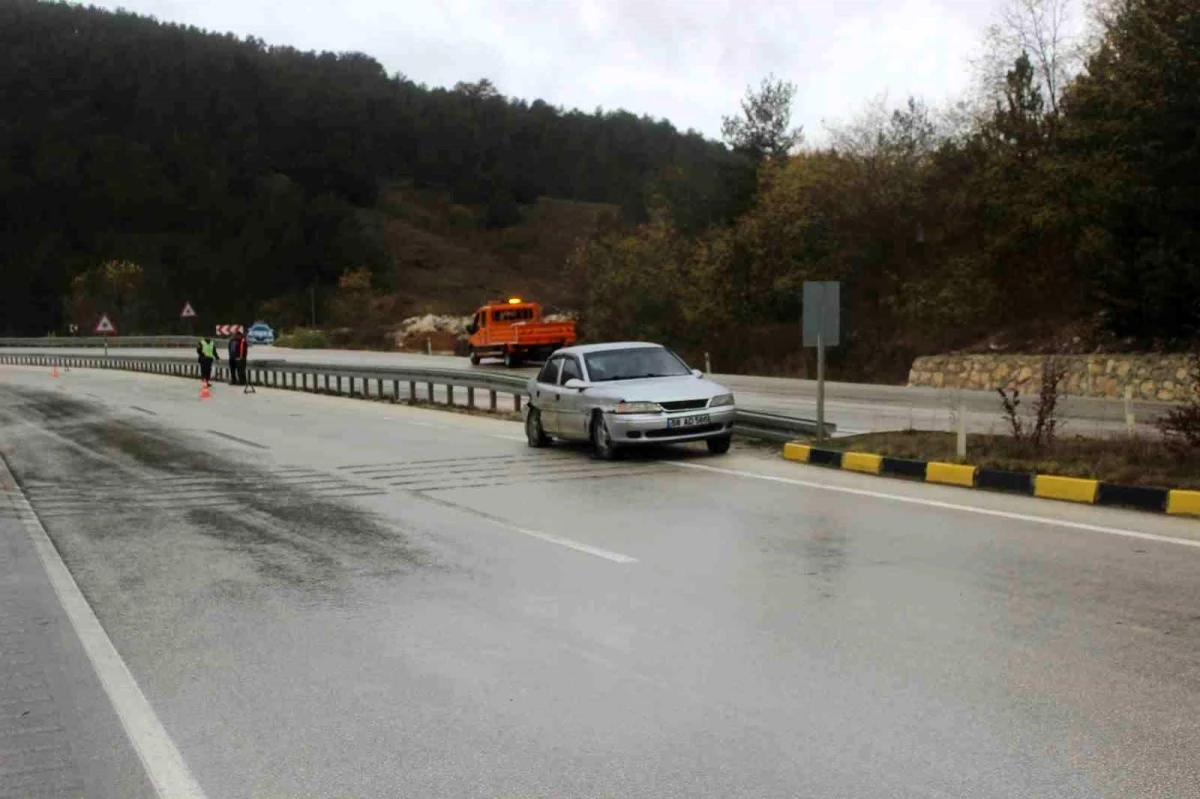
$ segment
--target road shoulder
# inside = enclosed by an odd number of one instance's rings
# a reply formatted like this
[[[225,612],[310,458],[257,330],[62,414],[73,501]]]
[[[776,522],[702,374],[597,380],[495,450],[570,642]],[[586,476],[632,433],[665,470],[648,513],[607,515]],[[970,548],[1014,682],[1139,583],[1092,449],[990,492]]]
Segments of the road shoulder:
[[[66,613],[59,602],[35,548],[27,534],[14,495],[17,490],[5,466],[0,462],[0,659],[0,798],[29,799],[44,797],[83,797],[87,799],[152,799],[156,795],[125,732],[86,655]]]

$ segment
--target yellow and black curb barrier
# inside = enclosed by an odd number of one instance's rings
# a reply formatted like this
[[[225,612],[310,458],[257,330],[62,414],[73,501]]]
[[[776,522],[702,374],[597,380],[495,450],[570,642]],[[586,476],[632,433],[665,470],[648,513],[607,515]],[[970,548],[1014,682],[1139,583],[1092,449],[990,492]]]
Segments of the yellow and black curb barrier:
[[[1121,485],[1096,480],[985,468],[968,465],[898,458],[858,452],[845,452],[789,442],[784,446],[783,455],[788,460],[869,474],[911,478],[925,482],[969,488],[985,489],[1078,503],[1132,508],[1175,515],[1200,516],[1200,491]]]

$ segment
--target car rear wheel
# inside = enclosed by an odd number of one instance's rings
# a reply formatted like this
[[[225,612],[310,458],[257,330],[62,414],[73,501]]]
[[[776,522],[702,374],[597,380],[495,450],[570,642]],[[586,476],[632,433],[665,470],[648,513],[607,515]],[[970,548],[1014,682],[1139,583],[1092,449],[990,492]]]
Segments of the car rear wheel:
[[[472,347],[469,351],[469,360],[472,366],[478,366],[481,360],[479,355]]]
[[[724,437],[711,438],[706,441],[709,452],[715,455],[721,455],[725,454],[729,451],[731,444],[731,436],[722,436]]]
[[[552,442],[550,436],[545,433],[541,420],[540,411],[536,408],[530,407],[526,419],[525,427],[528,445],[534,448],[541,448],[549,445]]]
[[[520,359],[515,351],[510,350],[506,350],[504,354],[504,365],[508,368],[514,368],[520,364]]]
[[[619,451],[612,439],[607,423],[602,414],[596,414],[591,425],[591,441],[595,457],[601,460],[613,460],[618,457]]]

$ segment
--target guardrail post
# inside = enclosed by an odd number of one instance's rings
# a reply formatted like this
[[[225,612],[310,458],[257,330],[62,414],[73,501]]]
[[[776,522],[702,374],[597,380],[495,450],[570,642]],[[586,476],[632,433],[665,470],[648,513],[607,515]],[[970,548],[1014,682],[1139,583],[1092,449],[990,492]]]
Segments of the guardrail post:
[[[1123,405],[1127,432],[1127,436],[1132,440],[1136,434],[1136,422],[1132,403],[1133,393],[1133,386],[1129,385],[1125,388]]]
[[[392,402],[399,402],[399,380],[393,380],[393,389]]]
[[[514,411],[518,413],[521,411],[521,394],[513,394],[514,406]]]
[[[498,396],[496,391],[493,389],[489,390],[490,398],[489,406],[491,411],[496,411],[498,404]]]
[[[431,382],[427,382],[427,398],[429,403],[433,405],[434,399],[434,384]]]
[[[355,394],[355,379],[352,375],[349,379],[349,396],[354,398]]]
[[[410,404],[415,404],[417,400],[417,391],[416,387],[417,385],[415,381],[409,381],[409,400]]]
[[[454,386],[448,383],[446,387],[447,393],[447,406],[454,406]]]
[[[336,378],[336,393],[340,396],[342,392],[342,378],[339,374]]]
[[[959,459],[964,459],[967,454],[967,439],[966,420],[965,416],[966,412],[966,407],[965,400],[960,397],[957,407],[957,420],[956,453]]]
[[[474,392],[474,387],[467,386],[467,404],[469,409],[474,409],[475,405]]]
[[[377,397],[382,399],[384,395],[383,385],[383,381],[381,378],[377,380]]]

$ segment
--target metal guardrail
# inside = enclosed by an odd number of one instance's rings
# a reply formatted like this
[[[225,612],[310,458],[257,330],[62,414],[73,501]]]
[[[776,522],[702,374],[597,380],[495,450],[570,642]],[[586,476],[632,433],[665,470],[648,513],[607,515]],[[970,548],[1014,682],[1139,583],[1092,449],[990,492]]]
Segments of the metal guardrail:
[[[778,441],[790,441],[802,436],[817,436],[818,424],[816,420],[748,410],[738,408],[734,430],[747,437]],[[836,424],[825,421],[825,436],[832,436],[837,430]]]
[[[188,336],[105,336],[18,338],[0,338],[0,347],[54,348],[59,347],[73,347],[102,348],[106,346],[113,348],[149,348],[194,347],[200,335]],[[213,339],[218,343],[228,339]]]
[[[455,405],[455,389],[465,389],[467,407],[476,408],[476,391],[487,392],[489,409],[497,410],[499,395],[511,396],[514,411],[521,411],[529,378],[490,371],[396,366],[351,366],[251,358],[247,365],[247,378],[250,385],[363,398],[435,402],[435,386],[446,387],[446,405]],[[115,369],[197,379],[200,365],[191,356],[99,354],[4,353],[0,350],[0,364],[53,367]],[[749,437],[780,441],[817,434],[816,420],[739,409],[734,431]],[[214,363],[213,378],[219,380],[229,380],[229,366],[223,362]],[[836,432],[836,425],[826,422],[826,435]]]

